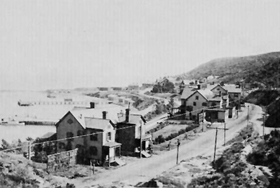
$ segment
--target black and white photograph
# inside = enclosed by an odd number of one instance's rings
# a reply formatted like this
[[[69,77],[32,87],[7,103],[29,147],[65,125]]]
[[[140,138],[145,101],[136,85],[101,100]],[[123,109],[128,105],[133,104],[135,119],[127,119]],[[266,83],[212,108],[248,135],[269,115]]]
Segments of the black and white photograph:
[[[274,0],[12,0],[0,0],[0,188],[131,188],[136,187],[181,188],[280,188],[280,0]]]

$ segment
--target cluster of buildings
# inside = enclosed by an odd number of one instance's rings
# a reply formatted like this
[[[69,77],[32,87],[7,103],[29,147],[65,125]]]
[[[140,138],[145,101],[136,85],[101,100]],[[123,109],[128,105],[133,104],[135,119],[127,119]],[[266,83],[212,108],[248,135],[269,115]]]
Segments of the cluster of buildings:
[[[224,121],[225,115],[226,110],[229,110],[229,118],[232,113],[232,109],[236,103],[240,103],[242,93],[242,89],[240,85],[230,84],[216,84],[212,85],[208,84],[199,84],[191,86],[183,86],[183,84],[180,86],[181,90],[181,106],[177,108],[177,112],[183,114],[184,118],[188,119],[197,120],[198,114],[206,112],[206,120],[217,121]]]
[[[91,108],[77,107],[66,113],[56,124],[56,135],[58,140],[60,140],[57,145],[57,152],[61,152],[78,148],[78,156],[83,163],[88,163],[92,160],[96,161],[97,164],[101,164],[117,162],[120,155],[140,155],[149,157],[148,149],[151,140],[151,136],[146,134],[145,125],[146,122],[142,115],[131,113],[129,109],[125,109],[121,107],[111,106],[109,104],[105,107],[97,107],[93,104]]]

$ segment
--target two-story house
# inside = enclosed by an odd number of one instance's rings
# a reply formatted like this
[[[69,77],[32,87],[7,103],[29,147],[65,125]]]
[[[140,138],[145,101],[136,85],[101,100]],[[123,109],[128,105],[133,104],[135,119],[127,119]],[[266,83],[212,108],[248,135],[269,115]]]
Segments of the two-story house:
[[[230,102],[236,101],[240,101],[242,92],[241,88],[239,86],[232,84],[225,84],[221,86],[220,84],[219,84],[215,86],[210,90],[216,95],[223,96],[227,96],[228,99],[227,104],[226,106],[228,107]]]
[[[138,155],[140,151],[141,146],[142,144],[142,153],[145,157],[149,157],[148,153],[146,152],[145,152],[148,148],[150,144],[151,140],[151,135],[146,134],[145,125],[146,121],[142,115],[136,114],[132,114],[128,108],[125,113],[119,113],[119,121],[117,124],[116,141],[122,144],[122,153],[126,155],[134,155],[134,154]]]
[[[89,163],[89,159],[93,159],[100,164],[109,163],[114,162],[117,155],[120,155],[121,147],[120,143],[115,142],[115,124],[110,120],[106,118],[106,112],[103,113],[103,118],[98,118],[90,116],[86,116],[80,111],[70,111],[63,116],[58,123],[56,123],[56,129],[57,139],[60,140],[57,145],[57,151],[60,152],[73,149],[79,147],[78,154],[80,154],[80,162]]]
[[[186,113],[186,118],[192,119],[196,119],[197,118],[197,114],[201,113],[203,110],[208,108],[209,99],[213,98],[214,97],[214,93],[212,91],[205,89],[199,89],[185,88],[181,97],[181,107],[179,107],[183,110],[180,112]]]

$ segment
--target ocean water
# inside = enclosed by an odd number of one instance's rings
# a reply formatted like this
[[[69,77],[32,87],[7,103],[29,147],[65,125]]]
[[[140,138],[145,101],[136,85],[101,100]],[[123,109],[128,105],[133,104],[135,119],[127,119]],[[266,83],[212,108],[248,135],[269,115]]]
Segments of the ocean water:
[[[85,96],[74,94],[73,93],[66,96],[63,94],[59,94],[56,98],[52,99],[47,97],[47,93],[42,91],[0,91],[0,120],[4,119],[5,121],[16,120],[14,121],[27,120],[41,120],[57,122],[60,118],[64,116],[68,111],[73,109],[74,105],[53,105],[23,106],[19,106],[18,103],[19,100],[26,101],[40,101],[63,100],[63,98],[74,98],[78,100],[89,100],[89,98]],[[0,125],[0,144],[2,143],[1,140],[4,139],[9,142],[20,139],[24,140],[28,137],[36,138],[44,135],[50,132],[55,132],[56,130],[54,126],[36,126],[32,125],[18,126],[12,126]]]
[[[56,98],[48,98],[46,92],[40,91],[0,91],[0,120],[4,119],[5,121],[16,120],[14,121],[31,120],[36,120],[57,122],[69,111],[73,109],[75,105],[45,105],[23,106],[19,106],[18,103],[19,100],[24,101],[62,101],[67,98],[67,99],[71,98],[75,101],[93,101],[100,102],[100,107],[105,106],[106,100],[101,99],[92,97],[85,96],[80,93],[73,92],[69,94],[55,94]],[[33,125],[24,125],[12,126],[0,125],[0,145],[2,142],[2,138],[9,142],[20,139],[23,141],[28,137],[34,138],[40,137],[46,134],[51,132],[55,133],[56,131],[55,126]]]

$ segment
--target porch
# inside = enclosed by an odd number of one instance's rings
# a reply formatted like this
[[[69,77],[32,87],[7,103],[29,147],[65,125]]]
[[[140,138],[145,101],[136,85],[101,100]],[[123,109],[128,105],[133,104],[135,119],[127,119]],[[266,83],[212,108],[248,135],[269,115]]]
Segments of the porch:
[[[118,157],[119,159],[121,156],[121,144],[116,142],[109,142],[103,145],[103,152],[104,164],[108,164],[109,168],[111,164],[111,163],[116,162]]]

